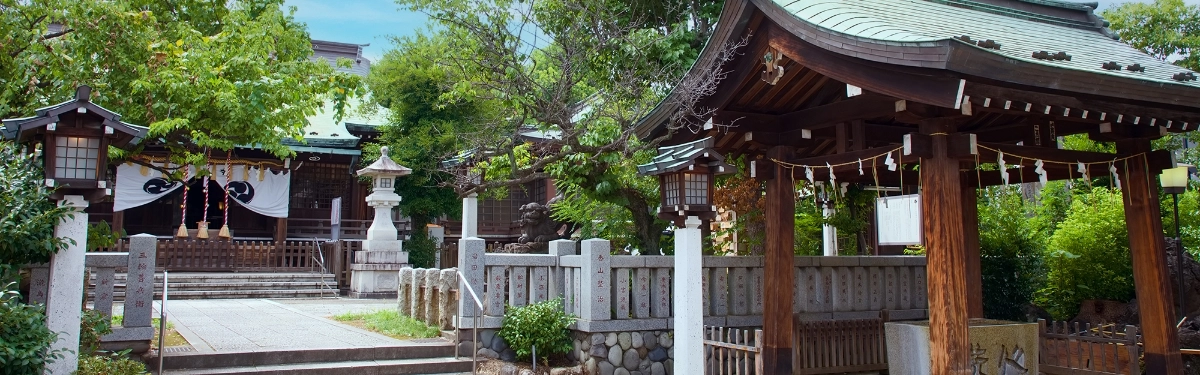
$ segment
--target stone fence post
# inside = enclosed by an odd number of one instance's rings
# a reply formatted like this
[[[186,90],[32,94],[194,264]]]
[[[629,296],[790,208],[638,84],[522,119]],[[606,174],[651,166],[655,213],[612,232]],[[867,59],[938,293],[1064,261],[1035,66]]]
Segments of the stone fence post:
[[[468,284],[481,299],[485,280],[485,259],[486,241],[480,238],[464,238],[459,241],[459,262],[458,269]],[[459,291],[459,308],[460,314],[464,319],[476,316],[476,307],[470,291],[463,287]],[[479,311],[481,317],[483,312]]]
[[[601,321],[611,319],[612,294],[611,275],[611,261],[610,244],[608,240],[598,239],[589,239],[582,241],[581,250],[583,261],[580,280],[581,285],[580,292],[580,298],[587,306],[581,306],[579,313],[580,319],[586,321]]]

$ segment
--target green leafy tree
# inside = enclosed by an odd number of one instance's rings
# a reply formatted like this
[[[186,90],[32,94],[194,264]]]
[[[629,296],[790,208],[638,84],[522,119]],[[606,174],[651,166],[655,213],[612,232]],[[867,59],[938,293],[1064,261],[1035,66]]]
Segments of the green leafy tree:
[[[66,210],[56,206],[50,198],[51,190],[45,187],[43,173],[38,160],[32,154],[22,153],[18,146],[8,142],[0,141],[0,184],[0,239],[0,280],[5,280],[18,268],[27,264],[47,262],[53,254],[66,246],[67,240],[55,237],[54,230],[58,222],[71,214]]]
[[[62,353],[48,350],[58,336],[45,325],[46,314],[43,305],[28,305],[21,303],[19,294],[14,290],[16,283],[8,283],[0,289],[0,374],[40,374],[46,364],[62,357]]]
[[[1101,299],[1127,301],[1134,297],[1134,286],[1128,236],[1125,223],[1123,199],[1120,191],[1111,190],[1105,187],[1097,187],[1087,194],[1075,196],[1067,215],[1049,239],[1044,259],[1048,270],[1046,284],[1037,294],[1038,305],[1045,308],[1057,319],[1066,319],[1075,315],[1082,301],[1090,299]]]
[[[1184,0],[1155,0],[1151,3],[1141,2],[1126,2],[1104,10],[1101,14],[1110,24],[1109,28],[1116,32],[1122,41],[1163,61],[1171,61],[1177,65],[1193,70],[1200,70],[1200,54],[1194,53],[1200,50],[1200,6],[1187,4]]]
[[[984,315],[988,318],[1021,321],[1025,320],[1025,306],[1033,302],[1034,295],[1044,282],[1044,271],[1042,259],[1043,243],[1034,221],[1029,220],[1033,213],[1020,193],[1013,188],[992,187],[985,190],[978,204],[979,231]]]
[[[325,100],[334,100],[340,115],[347,97],[361,92],[359,77],[337,72],[325,62],[310,60],[312,49],[305,27],[282,8],[283,0],[238,0],[220,3],[202,0],[34,1],[0,0],[0,51],[0,116],[6,118],[28,115],[36,108],[67,99],[78,85],[87,84],[94,89],[93,101],[123,115],[123,121],[150,126],[148,141],[166,148],[175,164],[203,164],[209,150],[228,150],[240,145],[253,145],[281,158],[293,155],[283,139],[302,140],[306,118],[321,108]],[[111,151],[119,159],[127,156],[126,152]]]
[[[461,195],[515,187],[546,178],[555,178],[568,200],[579,197],[624,208],[629,216],[589,219],[616,221],[627,219],[637,236],[631,243],[646,253],[657,252],[664,223],[654,218],[658,195],[653,178],[637,177],[633,169],[662,139],[637,142],[633,126],[658,104],[668,90],[691,65],[709,34],[719,6],[715,1],[693,2],[688,1],[644,2],[559,0],[523,1],[499,0],[403,0],[399,2],[430,15],[436,27],[456,36],[440,56],[439,63],[462,73],[442,100],[483,97],[495,101],[498,111],[479,123],[479,130],[464,138],[477,159],[454,170],[456,192]],[[676,92],[693,92],[675,100],[691,101],[679,107],[693,109],[694,100],[713,89],[723,74],[715,68],[701,78],[679,83]],[[678,113],[673,128],[700,126],[706,113]],[[519,132],[538,131],[546,139],[526,147],[526,155],[516,154],[525,142]],[[717,65],[733,57],[735,46],[731,46]]]

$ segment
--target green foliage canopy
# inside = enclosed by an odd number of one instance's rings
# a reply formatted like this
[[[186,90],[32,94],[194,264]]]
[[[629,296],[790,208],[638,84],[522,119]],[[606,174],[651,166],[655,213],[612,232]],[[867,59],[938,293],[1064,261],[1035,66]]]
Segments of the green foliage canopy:
[[[1151,3],[1141,2],[1126,2],[1105,10],[1101,14],[1110,24],[1110,28],[1118,34],[1121,40],[1163,61],[1174,60],[1174,64],[1193,70],[1200,70],[1200,54],[1195,53],[1200,49],[1200,6],[1187,4],[1182,0],[1155,0]]]
[[[1046,284],[1038,293],[1038,305],[1046,309],[1057,319],[1070,318],[1076,313],[1081,302],[1087,299],[1105,299],[1119,301],[1128,301],[1134,297],[1134,286],[1128,238],[1125,222],[1123,201],[1121,192],[1098,186],[1089,193],[1075,196],[1066,217],[1049,239],[1045,259],[1048,270]]]
[[[0,280],[7,273],[27,264],[47,262],[53,254],[66,246],[67,242],[54,236],[55,226],[70,213],[63,208],[57,207],[50,198],[52,191],[45,187],[44,176],[38,160],[31,154],[23,154],[17,146],[8,142],[0,141],[0,184],[0,239]]]

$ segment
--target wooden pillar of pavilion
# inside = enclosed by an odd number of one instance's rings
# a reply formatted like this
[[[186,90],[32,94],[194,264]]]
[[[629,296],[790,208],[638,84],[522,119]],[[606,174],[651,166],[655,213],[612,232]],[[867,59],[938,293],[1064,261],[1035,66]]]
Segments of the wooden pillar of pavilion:
[[[1146,374],[1182,374],[1184,370],[1181,357],[1177,331],[1175,327],[1176,318],[1172,302],[1172,290],[1169,284],[1163,230],[1160,215],[1158,192],[1155,187],[1154,172],[1149,170],[1145,158],[1134,157],[1128,160],[1123,171],[1119,171],[1125,207],[1125,212],[1141,326],[1143,337]],[[1151,145],[1149,139],[1126,139],[1117,142],[1118,154],[1121,158],[1151,152]]]
[[[766,286],[762,291],[764,303],[763,316],[763,348],[764,370],[765,374],[792,374],[793,296],[794,280],[793,267],[794,263],[795,203],[794,185],[788,170],[778,163],[772,163],[773,173],[771,177],[766,183],[765,244],[764,271]],[[768,151],[767,156],[776,160],[789,160],[792,156],[792,149],[782,146],[775,146]]]
[[[931,370],[933,374],[958,374],[967,375],[971,373],[970,348],[968,333],[967,265],[962,222],[964,216],[958,159],[950,158],[948,134],[954,131],[953,121],[945,119],[934,119],[921,122],[921,132],[932,136],[932,156],[922,159],[920,165],[922,189],[920,194],[924,240],[927,256],[927,281],[929,312]]]
[[[967,313],[969,318],[984,318],[981,266],[981,252],[979,234],[977,196],[977,186],[964,183],[961,187],[962,223],[963,231],[963,245],[964,257],[966,264],[965,272],[967,289]]]

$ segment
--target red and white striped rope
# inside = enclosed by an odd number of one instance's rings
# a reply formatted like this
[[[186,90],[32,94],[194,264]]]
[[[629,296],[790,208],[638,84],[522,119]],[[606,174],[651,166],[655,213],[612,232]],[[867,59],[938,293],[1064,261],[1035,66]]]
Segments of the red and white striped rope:
[[[231,165],[231,159],[232,151],[227,152],[227,158],[225,166],[225,177],[223,213],[223,226],[228,226],[229,200],[229,186],[231,179],[232,174]]]
[[[181,226],[186,226],[186,213],[187,199],[189,188],[188,181],[190,177],[190,169],[186,166],[184,167],[183,190],[183,197],[181,207]]]

